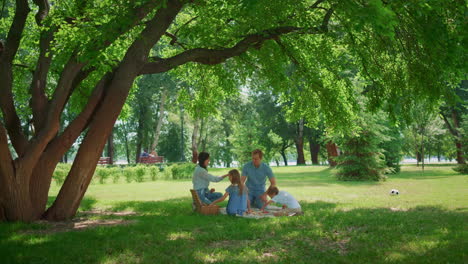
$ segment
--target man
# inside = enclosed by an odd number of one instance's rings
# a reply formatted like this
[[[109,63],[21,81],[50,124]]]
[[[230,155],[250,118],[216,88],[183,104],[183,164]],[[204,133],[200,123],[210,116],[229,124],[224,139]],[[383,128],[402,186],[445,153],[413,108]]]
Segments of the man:
[[[257,149],[252,152],[252,161],[247,163],[243,166],[242,173],[241,181],[245,182],[245,183],[248,188],[249,192],[249,196],[250,206],[258,208],[262,208],[266,198],[261,196],[265,193],[265,188],[266,178],[268,177],[271,186],[276,186],[276,180],[271,169],[267,164],[262,162],[263,154],[261,150]]]
[[[147,149],[144,149],[142,153],[141,152],[140,157],[149,157],[149,155]]]

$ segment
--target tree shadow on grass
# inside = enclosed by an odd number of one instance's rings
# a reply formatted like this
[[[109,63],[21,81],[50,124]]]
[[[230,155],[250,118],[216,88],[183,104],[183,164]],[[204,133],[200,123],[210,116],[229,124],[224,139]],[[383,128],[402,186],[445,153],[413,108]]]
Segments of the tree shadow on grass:
[[[94,208],[94,206],[97,202],[98,201],[94,198],[89,196],[85,196],[82,200],[79,207],[79,210],[84,211],[90,210]],[[49,196],[48,198],[47,207],[49,207],[52,205],[56,198],[56,196]]]
[[[417,207],[407,211],[390,210],[389,208],[361,208],[345,210],[337,210],[337,204],[320,201],[302,204],[305,212],[304,216],[255,219],[232,217],[223,215],[211,216],[200,215],[191,211],[191,200],[187,198],[153,202],[138,202],[134,201],[117,203],[112,209],[116,211],[129,210],[135,211],[138,215],[124,216],[125,219],[135,220],[134,225],[101,227],[78,232],[65,232],[45,235],[5,232],[0,240],[0,254],[6,258],[6,263],[200,263],[351,263],[462,263],[466,260],[467,244],[467,233],[464,227],[468,214],[467,212],[450,211],[436,207]]]

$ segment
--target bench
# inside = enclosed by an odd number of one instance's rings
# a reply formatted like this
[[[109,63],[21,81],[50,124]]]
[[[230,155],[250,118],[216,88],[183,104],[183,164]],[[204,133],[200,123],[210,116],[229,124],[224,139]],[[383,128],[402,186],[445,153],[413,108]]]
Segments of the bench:
[[[206,215],[215,215],[219,213],[219,206],[217,205],[212,205],[210,206],[203,203],[201,201],[196,190],[190,189],[191,195],[192,195],[193,203],[195,206],[195,211],[201,214]]]
[[[100,165],[110,164],[110,157],[100,157],[98,163]]]
[[[147,156],[143,157],[140,157],[139,159],[139,163],[151,164],[158,163],[163,163],[163,156]]]

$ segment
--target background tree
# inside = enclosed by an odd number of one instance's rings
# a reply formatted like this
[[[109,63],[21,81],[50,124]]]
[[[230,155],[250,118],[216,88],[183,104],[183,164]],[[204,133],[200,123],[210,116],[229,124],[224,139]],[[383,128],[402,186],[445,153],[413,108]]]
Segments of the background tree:
[[[424,161],[426,148],[429,141],[438,135],[444,134],[445,132],[442,125],[442,121],[434,108],[426,103],[423,102],[418,104],[411,112],[413,119],[410,124],[409,124],[405,133],[406,144],[412,149],[415,156],[417,160],[418,167],[420,161],[422,164],[422,168],[424,171]]]
[[[452,136],[455,143],[456,151],[456,159],[458,164],[466,164],[463,142],[467,142],[462,140],[464,136],[461,129],[461,125],[464,121],[463,117],[468,113],[467,105],[468,97],[468,80],[463,80],[451,94],[448,94],[447,99],[444,104],[440,108],[440,113],[442,116],[446,126],[448,130]]]
[[[339,180],[372,180],[377,181],[386,179],[385,172],[387,167],[385,163],[385,157],[383,154],[383,150],[379,148],[379,144],[383,141],[387,140],[383,134],[384,126],[379,125],[373,116],[369,114],[364,114],[359,124],[361,128],[353,134],[346,135],[342,138],[337,139],[343,152],[337,159],[338,163],[336,175]]]

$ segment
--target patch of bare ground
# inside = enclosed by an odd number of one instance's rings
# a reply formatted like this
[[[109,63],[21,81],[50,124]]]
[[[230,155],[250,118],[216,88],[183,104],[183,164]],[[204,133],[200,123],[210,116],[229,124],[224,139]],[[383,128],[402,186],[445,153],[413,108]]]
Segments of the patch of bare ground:
[[[131,211],[115,212],[102,211],[97,210],[85,211],[79,213],[80,216],[68,221],[52,222],[42,220],[34,222],[36,223],[45,225],[44,229],[27,230],[22,233],[27,234],[51,234],[60,232],[79,231],[97,227],[102,226],[129,225],[130,224],[135,223],[135,220],[113,219],[89,219],[89,216],[125,216],[136,215],[136,213]]]

